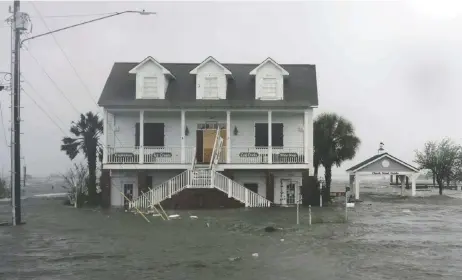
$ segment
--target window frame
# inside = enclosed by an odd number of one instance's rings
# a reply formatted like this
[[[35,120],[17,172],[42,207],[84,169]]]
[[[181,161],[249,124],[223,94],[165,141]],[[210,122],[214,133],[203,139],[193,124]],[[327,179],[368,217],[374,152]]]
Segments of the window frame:
[[[157,76],[153,76],[151,75],[149,76],[144,76],[142,81],[143,91],[142,97],[145,98],[158,98],[159,96],[159,80]],[[151,86],[146,86],[146,82],[148,82],[151,78],[154,82],[155,80],[155,84]],[[147,88],[153,88],[154,90],[154,92],[150,94],[148,94]]]
[[[145,122],[144,125],[144,133],[143,146],[146,147],[165,147],[165,123],[153,123]],[[155,142],[159,139],[160,144],[164,144],[162,145],[146,145],[151,141],[149,137],[150,136],[147,132],[146,134],[147,129],[146,129],[148,125],[152,125],[160,127],[163,126],[163,132],[162,137],[154,141]],[[140,124],[138,121],[135,125],[135,146],[138,147],[140,146]]]
[[[262,80],[261,92],[261,96],[264,98],[268,98],[272,99],[273,98],[277,98],[278,94],[278,79],[275,77],[263,77]],[[274,81],[273,85],[270,87],[267,82],[268,80]],[[274,93],[267,91],[271,88],[271,89],[274,88]]]
[[[260,122],[254,124],[254,139],[255,137],[254,146],[257,148],[262,148],[267,147],[269,146],[267,134],[268,134],[268,123]],[[279,122],[275,122],[273,123],[272,124],[272,148],[283,148],[284,146],[284,123]],[[261,126],[262,127],[266,127],[266,138],[262,139],[262,141],[257,141],[257,125]],[[277,140],[275,142],[277,135],[273,133],[278,130],[274,128],[277,126],[281,127],[280,131],[281,131],[280,145],[276,146],[275,147],[274,143],[280,144]],[[263,144],[259,143],[263,141]],[[264,145],[266,142],[266,146]]]
[[[217,99],[219,96],[219,81],[218,76],[214,76],[210,75],[204,77],[203,97],[205,99]],[[209,81],[213,81],[212,80],[216,81],[215,85],[214,87],[210,86],[210,85]],[[216,92],[216,94],[215,95],[211,94],[215,88]]]

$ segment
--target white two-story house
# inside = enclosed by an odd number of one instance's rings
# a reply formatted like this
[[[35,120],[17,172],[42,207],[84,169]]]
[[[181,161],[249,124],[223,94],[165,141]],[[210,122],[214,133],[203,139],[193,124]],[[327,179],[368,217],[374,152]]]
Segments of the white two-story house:
[[[165,207],[187,208],[286,205],[296,204],[300,198],[300,188],[304,183],[304,176],[312,176],[313,160],[313,110],[318,104],[316,73],[315,66],[306,64],[279,64],[270,58],[258,64],[243,64],[221,63],[211,56],[200,63],[161,63],[149,56],[142,61],[135,63],[115,63],[110,73],[98,103],[104,108],[104,125],[103,190],[107,203],[114,207],[126,205],[141,207],[161,203]]]

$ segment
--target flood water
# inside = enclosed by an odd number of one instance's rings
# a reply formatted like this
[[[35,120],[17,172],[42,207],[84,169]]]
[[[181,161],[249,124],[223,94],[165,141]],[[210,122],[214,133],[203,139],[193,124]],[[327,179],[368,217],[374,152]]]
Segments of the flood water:
[[[444,196],[401,198],[392,193],[375,192],[362,195],[363,202],[350,211],[348,223],[340,223],[344,211],[340,209],[313,209],[312,221],[318,223],[308,226],[308,209],[301,209],[300,225],[296,226],[296,213],[294,208],[274,209],[252,209],[174,212],[183,216],[181,220],[162,221],[160,217],[149,217],[151,224],[138,215],[113,211],[104,212],[87,209],[76,209],[62,205],[62,201],[57,199],[31,198],[24,200],[26,225],[18,227],[0,227],[0,279],[76,279],[89,280],[170,279],[174,280],[187,279],[330,279],[426,279],[462,279],[462,199]],[[3,201],[0,205],[0,220],[6,220],[11,212],[7,203]],[[265,233],[263,227],[273,224],[284,229],[271,233]],[[188,215],[198,215],[198,220],[191,220]],[[253,257],[252,253],[258,253],[258,257]]]

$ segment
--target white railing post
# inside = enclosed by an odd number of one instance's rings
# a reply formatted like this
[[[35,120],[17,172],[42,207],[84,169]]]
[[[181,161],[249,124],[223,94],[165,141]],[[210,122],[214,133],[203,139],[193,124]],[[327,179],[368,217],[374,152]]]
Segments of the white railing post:
[[[106,164],[108,160],[108,147],[107,149],[109,131],[108,118],[108,114],[107,109],[104,109],[103,122],[103,134],[104,132],[103,141],[103,164]]]
[[[155,204],[154,201],[154,190],[152,189],[150,189],[151,195],[151,206],[153,209]]]
[[[268,111],[268,163],[271,164],[272,164],[273,159],[272,148],[272,111]]]
[[[144,110],[141,110],[140,112],[140,116],[139,133],[139,163],[142,164],[144,163]]]
[[[246,188],[244,192],[245,196],[245,207],[249,207],[249,190]]]
[[[231,163],[231,141],[230,137],[231,133],[231,112],[228,110],[226,113],[226,122],[227,120],[226,127],[226,163]]]
[[[186,163],[185,152],[185,111],[183,110],[181,110],[181,131],[181,163],[184,164]]]
[[[313,169],[313,150],[312,152],[313,146],[313,109],[309,109],[304,112],[304,163],[310,164],[310,165]]]
[[[228,178],[227,180],[228,190],[228,197],[231,198],[232,196],[232,180]]]
[[[170,180],[169,179],[168,184],[169,192],[168,190],[169,194],[168,197],[171,198],[172,194],[173,187],[172,186],[172,181]]]
[[[215,188],[215,171],[211,170],[210,173],[210,184],[211,186],[209,187]]]

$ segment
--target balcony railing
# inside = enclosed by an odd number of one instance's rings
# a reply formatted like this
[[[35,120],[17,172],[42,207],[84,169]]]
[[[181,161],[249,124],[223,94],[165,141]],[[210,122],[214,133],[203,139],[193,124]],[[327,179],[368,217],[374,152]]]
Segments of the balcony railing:
[[[191,164],[195,156],[195,151],[194,147],[185,147],[184,160],[181,157],[181,147],[175,146],[168,146],[166,147],[144,147],[144,156],[142,161],[140,161],[140,147],[108,147],[108,163],[123,164],[135,164],[139,163],[150,164]],[[269,147],[238,147],[232,146],[231,150],[229,163],[234,164],[298,164],[305,163],[304,147],[272,147],[272,151],[271,162],[269,158]],[[227,163],[227,147],[222,147],[218,163],[223,164]]]
[[[144,147],[144,155],[142,163],[149,164],[175,164],[188,163],[190,164],[194,156],[194,147],[185,147],[185,158],[183,163],[181,157],[181,147],[173,146],[168,147]],[[140,147],[108,147],[108,163],[126,164],[130,164],[141,163],[140,158]]]

